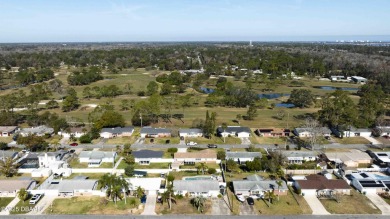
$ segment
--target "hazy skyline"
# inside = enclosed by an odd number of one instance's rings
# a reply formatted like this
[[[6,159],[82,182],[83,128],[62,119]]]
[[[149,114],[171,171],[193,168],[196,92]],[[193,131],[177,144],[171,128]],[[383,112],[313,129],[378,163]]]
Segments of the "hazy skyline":
[[[42,0],[32,1],[26,0],[14,1],[0,0],[0,24],[2,28],[0,39],[0,43],[17,42],[58,42],[99,41],[234,41],[251,40],[255,41],[290,40],[298,41],[315,40],[390,40],[390,15],[388,11],[390,7],[390,1],[384,0],[275,0],[271,1],[259,0],[137,0],[120,1],[114,0],[109,1],[87,0],[80,1],[72,0],[63,1],[55,0]]]

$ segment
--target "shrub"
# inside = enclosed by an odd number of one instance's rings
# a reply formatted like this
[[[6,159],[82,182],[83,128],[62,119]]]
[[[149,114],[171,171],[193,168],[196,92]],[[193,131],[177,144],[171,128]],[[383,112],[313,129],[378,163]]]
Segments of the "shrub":
[[[216,169],[214,168],[209,168],[208,171],[209,174],[215,174],[216,173]]]
[[[288,145],[286,145],[286,150],[290,150],[290,146]]]
[[[218,198],[222,198],[222,194],[218,194],[217,198],[218,196]]]
[[[124,172],[126,176],[133,176],[134,174],[134,165],[129,165],[125,167]]]
[[[145,96],[145,91],[138,91],[137,94],[139,96]]]
[[[8,144],[4,142],[0,142],[0,150],[7,150],[8,148]]]
[[[176,148],[168,148],[167,152],[170,153],[175,153],[179,150]]]
[[[90,136],[88,135],[82,135],[79,139],[80,143],[91,143],[92,140]]]

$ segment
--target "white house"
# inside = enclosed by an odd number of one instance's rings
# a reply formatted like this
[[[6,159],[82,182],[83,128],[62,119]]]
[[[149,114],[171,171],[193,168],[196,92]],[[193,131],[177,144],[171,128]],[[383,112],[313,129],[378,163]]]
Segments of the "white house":
[[[173,182],[173,186],[174,194],[177,195],[181,195],[185,196],[187,194],[190,196],[194,196],[213,197],[217,197],[220,193],[220,191],[219,182],[215,180],[174,180]]]
[[[195,152],[178,152],[174,154],[174,162],[182,164],[193,164],[201,162],[212,163],[216,163],[217,159],[217,154],[214,150],[206,149],[207,150],[203,150]]]
[[[136,191],[138,187],[144,188],[146,195],[153,195],[153,194],[157,195],[160,190],[161,185],[162,181],[165,181],[165,179],[161,178],[126,178],[126,180],[129,184],[129,190],[132,192]]]
[[[59,164],[59,162],[63,163],[62,158],[69,152],[65,151],[60,151],[56,152],[50,152],[42,153],[38,155],[39,167],[49,168]]]
[[[332,131],[335,136],[340,137],[370,137],[372,134],[372,130],[367,128],[356,128],[352,127],[348,129],[343,131],[340,131],[336,128],[332,128]]]
[[[0,137],[6,137],[10,136],[14,133],[17,128],[17,126],[0,126]]]
[[[280,152],[287,158],[289,164],[301,164],[304,162],[310,161],[314,161],[317,159],[317,155],[315,152],[311,151],[296,151],[290,150],[292,151],[284,151]]]
[[[117,153],[115,152],[94,151],[82,151],[79,155],[79,159],[80,163],[88,163],[88,167],[98,167],[102,164],[100,163],[110,163],[114,164]]]
[[[203,131],[201,129],[197,129],[193,128],[195,129],[179,129],[179,136],[182,137],[202,137],[203,135]]]
[[[164,152],[162,151],[144,150],[140,150],[138,151],[133,151],[132,154],[134,157],[136,163],[143,165],[148,165],[151,163],[158,163],[162,160]],[[172,159],[171,163],[173,161]]]
[[[148,138],[165,137],[171,137],[171,130],[164,128],[157,128],[149,127],[150,126],[141,128],[140,133],[141,137],[144,138]]]
[[[122,137],[129,137],[133,134],[134,130],[134,127],[130,126],[131,127],[123,127],[107,128],[103,128],[100,133],[100,137],[105,138]]]
[[[328,160],[337,164],[343,164],[345,167],[350,168],[358,168],[360,164],[360,166],[366,166],[370,164],[372,164],[372,159],[367,153],[361,152],[343,152],[333,153],[327,152],[324,154]]]
[[[12,179],[8,180],[0,180],[0,197],[16,197],[19,190],[23,188],[27,190],[33,190],[36,186],[37,185],[36,181],[32,180]]]
[[[41,126],[28,128],[23,128],[17,131],[18,133],[24,137],[29,136],[27,135],[32,135],[41,136],[50,135],[50,136],[54,133],[54,129],[46,126],[44,125]]]
[[[87,129],[84,127],[73,127],[68,130],[70,131],[61,131],[57,133],[65,138],[70,138],[72,136],[76,138],[80,138],[81,136],[86,134],[87,133]]]
[[[98,180],[80,179],[54,179],[51,177],[42,183],[42,184],[39,188],[43,190],[47,193],[54,195],[63,196],[90,196],[94,195],[94,190],[95,192],[98,185]]]
[[[276,194],[283,195],[287,195],[288,189],[286,184],[283,180],[281,186],[278,186],[277,182],[274,180],[265,180],[261,177],[257,175],[251,175],[246,178],[246,180],[237,180],[232,182],[234,190],[234,193],[237,195],[250,196],[255,195],[261,197],[263,196],[265,192],[272,191]]]
[[[352,173],[351,175],[352,183],[351,183],[356,189],[362,193],[370,193],[374,194],[387,192],[389,190],[390,184],[390,177],[386,175],[383,175],[379,173],[378,173],[359,172],[361,173]]]
[[[253,161],[255,157],[262,157],[262,153],[260,152],[226,152],[226,160],[233,159],[235,162],[240,163],[244,163],[247,161]]]
[[[234,126],[227,126],[226,130],[221,127],[218,127],[217,130],[217,134],[222,137],[229,137],[229,136],[242,138],[246,138],[250,137],[251,133],[251,131],[248,127]]]
[[[301,137],[310,137],[314,134],[312,133],[317,133],[317,135],[320,135],[326,137],[326,136],[330,136],[332,132],[329,128],[325,127],[321,127],[317,129],[319,130],[312,131],[314,130],[311,128],[295,128],[293,132],[296,136]]]

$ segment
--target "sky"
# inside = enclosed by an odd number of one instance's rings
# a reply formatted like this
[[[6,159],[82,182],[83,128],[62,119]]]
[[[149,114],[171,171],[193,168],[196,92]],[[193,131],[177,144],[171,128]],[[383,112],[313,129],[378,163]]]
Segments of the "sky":
[[[0,0],[0,43],[23,42],[81,42],[182,41],[291,41],[328,40],[390,40],[390,0]]]

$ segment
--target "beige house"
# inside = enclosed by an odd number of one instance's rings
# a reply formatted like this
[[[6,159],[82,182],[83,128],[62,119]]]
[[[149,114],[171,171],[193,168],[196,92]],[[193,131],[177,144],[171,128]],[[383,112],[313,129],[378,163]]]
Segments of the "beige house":
[[[328,160],[337,164],[343,164],[345,167],[350,168],[358,168],[360,164],[361,165],[365,165],[364,166],[372,164],[372,159],[367,153],[359,152],[340,152],[338,153],[325,153],[325,155]]]
[[[203,150],[195,152],[178,152],[174,154],[174,161],[175,163],[186,164],[193,164],[202,162],[209,163],[215,163],[217,160],[217,154],[214,150],[206,149],[207,150]]]

